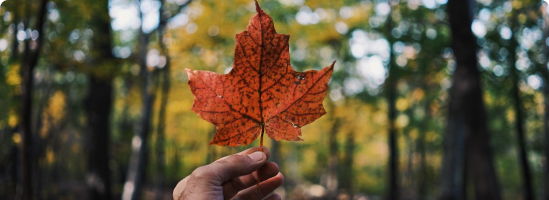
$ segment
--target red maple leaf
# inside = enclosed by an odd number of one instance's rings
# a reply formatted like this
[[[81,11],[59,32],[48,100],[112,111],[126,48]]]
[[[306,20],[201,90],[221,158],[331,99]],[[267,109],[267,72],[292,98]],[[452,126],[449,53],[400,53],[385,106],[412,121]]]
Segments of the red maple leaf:
[[[245,31],[236,35],[235,57],[232,70],[227,74],[223,75],[212,72],[187,69],[191,91],[195,96],[192,110],[205,120],[214,124],[217,130],[213,140],[209,143],[224,146],[234,146],[251,144],[261,132],[261,147],[264,131],[270,137],[276,140],[301,140],[301,127],[314,121],[326,113],[323,107],[322,102],[328,90],[328,83],[332,73],[335,62],[320,71],[313,70],[302,72],[295,72],[290,65],[289,46],[289,35],[276,33],[272,18],[261,9],[256,0],[256,8],[257,14],[251,18]]]

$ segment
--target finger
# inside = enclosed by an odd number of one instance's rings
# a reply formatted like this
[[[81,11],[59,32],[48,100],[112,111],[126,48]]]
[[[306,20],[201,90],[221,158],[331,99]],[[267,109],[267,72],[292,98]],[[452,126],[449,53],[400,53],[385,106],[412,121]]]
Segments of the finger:
[[[260,183],[260,188],[258,192],[256,194],[256,188],[254,187],[250,187],[238,193],[233,199],[234,200],[250,200],[261,199],[267,196],[277,188],[283,184],[284,178],[282,174],[278,173],[276,176],[269,179],[265,181]]]
[[[272,162],[268,162],[259,169],[259,170],[251,174],[231,179],[223,184],[223,194],[225,199],[229,199],[235,196],[240,191],[256,184],[258,179],[258,171],[260,176],[260,181],[263,181],[275,176],[279,173],[279,168],[277,164]]]
[[[238,155],[248,155],[253,153],[257,151],[259,151],[259,147],[254,147],[235,154]],[[266,156],[267,161],[270,157],[270,152],[268,148],[264,146],[263,147],[263,151],[266,155]],[[218,161],[223,160],[230,156],[225,156],[215,161]]]
[[[213,184],[221,186],[225,182],[233,178],[238,177],[249,174],[257,170],[266,163],[266,154],[260,151],[257,151],[248,155],[239,155],[237,154],[229,156],[225,159],[221,159],[210,164],[199,168],[195,170],[192,174],[194,176],[204,180],[211,180]]]
[[[187,176],[177,184],[173,191],[173,196],[174,200],[179,200],[182,195],[187,184],[188,180],[190,176]]]

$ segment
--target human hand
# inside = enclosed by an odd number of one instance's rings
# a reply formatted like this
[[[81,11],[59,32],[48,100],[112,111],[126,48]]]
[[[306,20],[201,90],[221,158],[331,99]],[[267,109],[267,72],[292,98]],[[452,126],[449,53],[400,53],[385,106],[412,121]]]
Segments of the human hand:
[[[225,199],[242,200],[263,199],[282,184],[284,177],[279,171],[278,165],[273,162],[266,162],[270,156],[269,150],[263,146],[263,152],[259,151],[259,147],[254,147],[233,155],[224,157],[208,165],[200,167],[195,170],[188,176],[181,180],[174,189],[173,196],[175,200],[220,200]],[[261,179],[260,188],[258,193],[256,193],[256,185],[258,178],[258,172]],[[281,198],[278,194],[273,194],[266,199],[271,200],[276,200]]]

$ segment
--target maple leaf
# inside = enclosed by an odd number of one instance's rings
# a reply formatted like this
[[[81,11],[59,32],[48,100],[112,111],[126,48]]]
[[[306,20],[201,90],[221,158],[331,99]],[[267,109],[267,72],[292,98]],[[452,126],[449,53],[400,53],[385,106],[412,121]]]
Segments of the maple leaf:
[[[205,120],[214,124],[217,130],[213,140],[209,143],[224,146],[234,146],[251,144],[261,132],[261,147],[264,131],[270,137],[276,140],[301,140],[301,127],[314,121],[326,113],[322,103],[328,89],[328,83],[332,73],[335,62],[319,71],[313,70],[302,72],[295,72],[290,65],[289,44],[289,35],[277,34],[274,25],[272,18],[261,9],[256,0],[256,8],[257,14],[251,18],[245,31],[236,35],[235,57],[232,70],[227,74],[223,75],[208,71],[185,69],[189,77],[189,83],[191,90],[195,97],[192,110]]]

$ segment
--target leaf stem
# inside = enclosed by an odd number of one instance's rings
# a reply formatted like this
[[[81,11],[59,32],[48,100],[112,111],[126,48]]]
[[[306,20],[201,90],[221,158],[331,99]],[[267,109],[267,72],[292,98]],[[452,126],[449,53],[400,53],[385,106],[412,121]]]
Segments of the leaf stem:
[[[262,128],[260,139],[260,146],[259,150],[262,151],[263,151],[263,139],[264,131],[264,127],[262,124],[261,128]]]
[[[263,151],[263,141],[264,129],[264,125],[262,125],[261,128],[260,145],[259,151]],[[258,179],[257,180],[256,190],[255,193],[257,194],[259,192],[260,176],[259,171],[258,169],[257,175]]]

